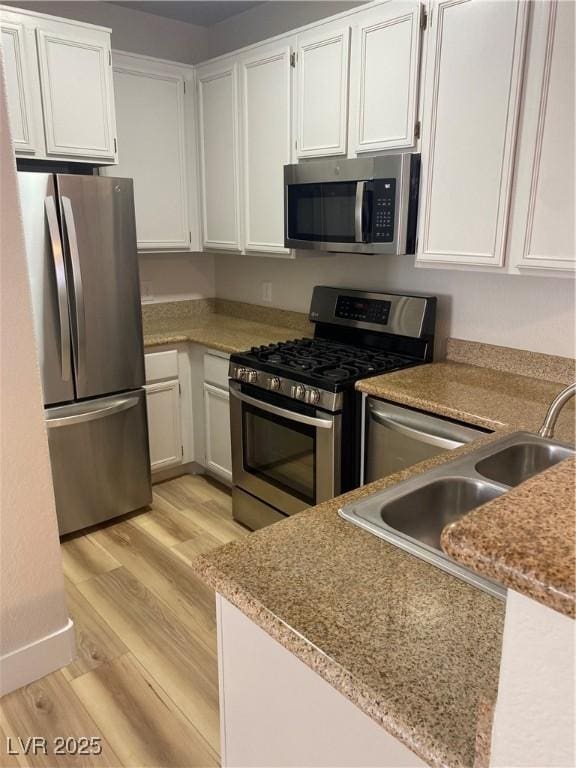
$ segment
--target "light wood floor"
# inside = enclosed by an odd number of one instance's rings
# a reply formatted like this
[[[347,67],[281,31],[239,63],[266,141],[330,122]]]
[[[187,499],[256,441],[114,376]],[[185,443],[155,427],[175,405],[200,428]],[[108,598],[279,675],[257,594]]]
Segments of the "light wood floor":
[[[63,543],[62,548],[69,608],[76,627],[78,657],[69,666],[3,698],[0,707],[0,768],[39,766],[98,766],[124,766],[128,768],[214,766],[219,764],[218,692],[214,593],[193,574],[188,564],[198,555],[246,534],[246,530],[232,521],[230,495],[226,488],[201,476],[185,476],[154,486],[153,508],[100,527]],[[13,756],[6,753],[6,736],[16,737],[43,736],[51,742],[57,736],[101,736],[103,749],[101,756]]]

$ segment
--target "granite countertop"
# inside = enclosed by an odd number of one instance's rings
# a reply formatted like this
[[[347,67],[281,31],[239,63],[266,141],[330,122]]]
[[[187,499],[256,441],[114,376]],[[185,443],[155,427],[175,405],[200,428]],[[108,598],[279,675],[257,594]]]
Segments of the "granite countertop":
[[[492,715],[498,684],[504,603],[339,518],[337,510],[345,504],[417,475],[517,429],[535,430],[540,426],[549,403],[572,375],[573,362],[557,358],[549,369],[542,356],[507,355],[504,349],[458,342],[457,359],[366,379],[356,386],[362,392],[496,431],[471,445],[443,454],[303,512],[195,560],[194,569],[221,594],[431,766],[488,766]],[[571,520],[566,510],[575,465],[568,460],[473,512],[445,533],[443,542],[452,556],[467,565],[572,616],[575,585],[569,583],[570,544],[565,537]],[[558,422],[557,437],[574,441],[574,404],[569,405]],[[469,358],[489,360],[494,366],[469,365]],[[516,534],[524,526],[523,547]],[[551,513],[553,506],[561,506],[562,512]],[[554,382],[544,378],[548,369]]]
[[[305,511],[195,560],[193,567],[202,578],[384,728],[432,766],[478,767],[487,765],[492,713],[497,691],[504,603],[343,520],[336,512],[343,504],[378,491],[454,457],[452,451]],[[469,452],[468,445],[457,452]]]
[[[144,347],[183,342],[194,342],[227,353],[241,352],[256,346],[294,339],[296,335],[294,330],[215,313],[194,318],[170,319],[160,319],[150,324],[144,334]]]
[[[575,459],[568,459],[521,484],[504,495],[470,513],[460,521],[446,528],[442,536],[442,547],[451,557],[477,572],[487,576],[568,616],[576,619],[576,557],[574,533],[576,529],[575,495],[576,463]]]
[[[533,431],[538,431],[545,417],[548,407],[554,398],[563,388],[563,384],[523,375],[456,362],[448,361],[419,366],[362,380],[356,384],[357,390],[387,400],[495,431],[505,428]],[[558,421],[555,434],[558,439],[574,442],[575,431],[574,414],[574,403],[570,402],[565,406]]]
[[[252,347],[290,340],[302,335],[313,335],[306,315],[254,305],[218,300],[199,300],[183,302],[174,302],[161,305],[143,306],[144,347],[187,342],[197,343],[227,353],[242,352]]]
[[[574,533],[576,522],[573,462],[567,461],[540,474],[468,515],[445,531],[442,540],[443,548],[451,557],[481,574],[486,575],[566,615],[575,616],[576,591]],[[357,390],[398,403],[494,430],[499,433],[504,429],[538,432],[549,405],[564,385],[531,376],[448,360],[364,380],[357,384]],[[562,411],[555,430],[555,438],[574,445],[576,425],[574,402],[570,400]],[[563,372],[557,358],[552,358],[554,375],[569,381],[573,375],[571,361],[566,361]],[[522,371],[530,372],[524,357]]]

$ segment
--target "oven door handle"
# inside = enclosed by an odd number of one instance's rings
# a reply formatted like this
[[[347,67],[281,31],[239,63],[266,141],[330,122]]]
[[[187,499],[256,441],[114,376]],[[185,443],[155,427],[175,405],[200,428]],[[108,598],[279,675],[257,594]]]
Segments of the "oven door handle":
[[[235,382],[230,382],[230,395],[244,403],[251,405],[269,413],[282,417],[288,420],[319,428],[330,429],[334,428],[334,420],[312,417],[275,406],[247,395],[240,391],[240,385]]]

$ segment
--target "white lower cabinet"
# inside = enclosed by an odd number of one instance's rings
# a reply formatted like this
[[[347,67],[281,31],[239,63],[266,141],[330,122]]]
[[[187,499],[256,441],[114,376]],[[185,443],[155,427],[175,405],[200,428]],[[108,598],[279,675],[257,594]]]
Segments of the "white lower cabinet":
[[[230,483],[232,479],[232,468],[230,430],[229,393],[225,390],[205,382],[204,387],[205,444],[205,467],[209,470]]]
[[[194,430],[195,416],[193,405],[193,386],[189,348],[189,344],[183,344],[176,347],[157,347],[145,354],[146,386],[151,466],[152,472],[194,462],[195,458]]]
[[[222,759],[222,766],[264,766],[271,768],[286,766],[306,766],[310,768],[377,768],[424,768],[424,762],[299,659],[222,597],[217,594],[217,607]]]
[[[182,463],[182,452],[180,398],[180,391],[178,379],[145,385],[146,393],[148,417],[149,439],[151,467],[152,471],[171,467]]]
[[[200,471],[204,469],[225,483],[231,483],[232,474],[228,379],[229,355],[195,344],[184,343],[175,347],[157,347],[145,354],[146,382],[151,468],[155,471],[182,466],[184,471]]]

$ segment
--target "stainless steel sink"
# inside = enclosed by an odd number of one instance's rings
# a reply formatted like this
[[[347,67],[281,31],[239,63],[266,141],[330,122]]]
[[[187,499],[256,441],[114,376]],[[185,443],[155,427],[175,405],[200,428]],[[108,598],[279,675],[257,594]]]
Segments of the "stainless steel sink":
[[[342,517],[428,562],[501,599],[505,598],[505,588],[489,579],[480,576],[453,560],[440,549],[440,537],[444,528],[460,519],[469,512],[507,492],[513,486],[575,453],[570,446],[529,433],[518,432],[495,441],[465,455],[342,508],[339,512]]]
[[[475,467],[476,471],[481,475],[491,480],[511,486],[515,486],[536,474],[573,455],[574,451],[561,445],[556,445],[543,441],[538,443],[534,442],[522,443],[512,445],[478,462]]]
[[[380,511],[381,520],[387,525],[403,534],[439,550],[441,533],[445,526],[459,519],[466,513],[503,493],[501,487],[466,477],[450,477],[436,480],[414,490],[383,505]],[[421,513],[426,509],[426,514]]]

